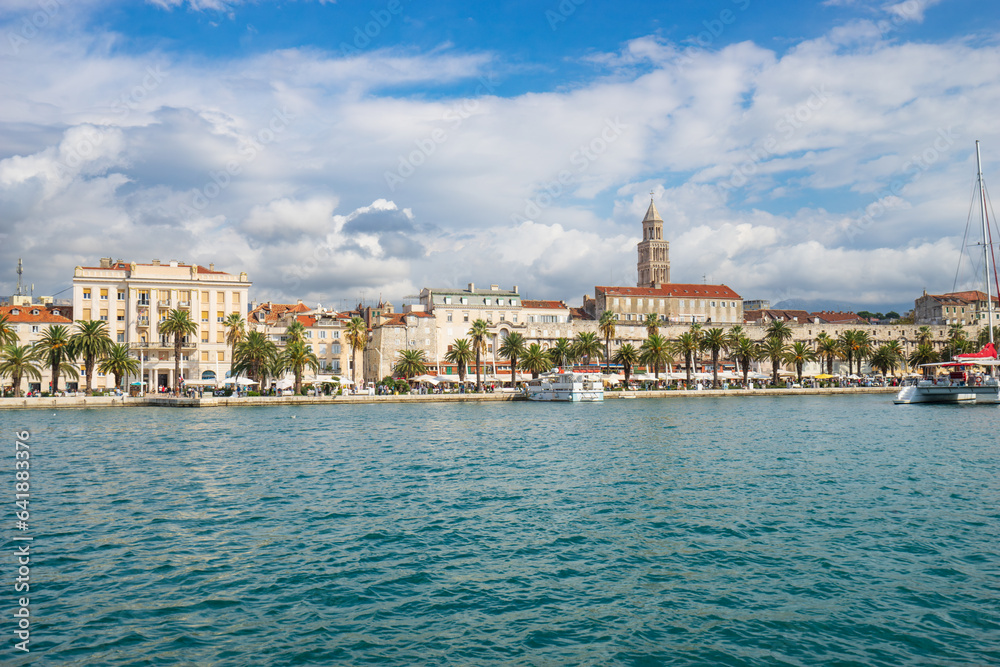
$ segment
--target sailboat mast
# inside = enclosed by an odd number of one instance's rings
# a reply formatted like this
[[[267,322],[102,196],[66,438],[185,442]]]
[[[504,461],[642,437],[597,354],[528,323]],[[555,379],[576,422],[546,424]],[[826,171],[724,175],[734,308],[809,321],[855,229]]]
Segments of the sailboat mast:
[[[979,140],[976,140],[977,168],[977,176],[980,193],[982,229],[985,281],[987,300],[987,316],[988,338],[990,344],[994,343],[993,328],[993,307],[990,277],[990,255],[988,243],[987,216],[985,201],[985,189],[982,172]]]

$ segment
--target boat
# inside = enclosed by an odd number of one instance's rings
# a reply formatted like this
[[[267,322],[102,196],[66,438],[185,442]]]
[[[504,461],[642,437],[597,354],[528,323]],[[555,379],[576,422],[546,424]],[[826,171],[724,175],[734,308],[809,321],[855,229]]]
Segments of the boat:
[[[588,373],[558,370],[556,372],[544,375],[537,379],[531,380],[527,385],[527,399],[535,401],[588,402],[602,402],[604,398],[603,380],[600,373]]]
[[[995,377],[993,369],[1000,364],[993,338],[993,297],[991,293],[990,268],[992,255],[986,208],[986,196],[982,173],[979,143],[977,139],[976,144],[977,172],[982,228],[982,242],[987,303],[987,319],[986,324],[989,334],[989,342],[977,353],[957,355],[950,362],[920,365],[924,367],[942,367],[950,370],[947,377],[921,379],[917,383],[902,387],[894,400],[894,404],[933,403],[1000,403],[1000,381]],[[971,372],[974,367],[989,368],[989,375]]]

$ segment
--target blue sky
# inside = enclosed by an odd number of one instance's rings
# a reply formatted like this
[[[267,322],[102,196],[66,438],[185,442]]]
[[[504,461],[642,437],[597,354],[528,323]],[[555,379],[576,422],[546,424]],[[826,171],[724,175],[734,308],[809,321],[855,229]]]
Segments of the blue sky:
[[[255,298],[339,305],[382,295],[396,302],[426,286],[517,283],[526,297],[564,299],[574,306],[597,284],[633,284],[641,216],[653,191],[670,240],[673,281],[726,283],[746,298],[819,298],[898,308],[922,293],[952,289],[972,183],[975,138],[983,141],[986,174],[1000,173],[1000,130],[993,120],[1000,97],[999,7],[965,0],[766,2],[759,0],[645,3],[584,0],[544,3],[187,1],[9,0],[0,11],[0,82],[0,294],[13,291],[15,261],[22,256],[38,294],[68,287],[73,267],[108,255],[129,260],[181,259],[250,273]]]

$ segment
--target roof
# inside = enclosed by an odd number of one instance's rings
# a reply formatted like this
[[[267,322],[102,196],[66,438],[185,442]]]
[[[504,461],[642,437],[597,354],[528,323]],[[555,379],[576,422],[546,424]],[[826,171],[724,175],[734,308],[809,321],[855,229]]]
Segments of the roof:
[[[26,306],[11,305],[7,306],[0,306],[0,315],[7,315],[9,323],[54,324],[73,324],[73,320],[69,317],[53,314],[53,310],[72,316],[72,306],[53,306],[37,304]],[[31,313],[38,311],[37,315]],[[12,313],[18,311],[17,315]]]
[[[251,311],[247,321],[260,322],[261,320],[254,315],[257,313],[264,313],[265,317],[263,321],[268,325],[275,325],[281,317],[288,314],[301,313],[309,312],[311,309],[302,303],[290,304],[277,304],[268,302],[259,305]]]
[[[570,309],[570,316],[572,319],[585,320],[593,320],[594,318],[582,308],[576,307]]]
[[[868,321],[852,312],[824,311],[810,313],[811,316],[829,323]]]
[[[778,320],[785,321],[791,321],[806,322],[811,319],[811,315],[807,311],[801,310],[768,309],[762,310],[752,310],[744,311],[743,322],[772,321]]]
[[[567,309],[568,307],[566,303],[562,301],[548,300],[522,300],[521,304],[523,308],[552,309]]]
[[[963,300],[970,302],[983,301],[987,301],[987,296],[984,292],[976,290],[970,290],[952,293],[946,293],[938,298],[946,298],[948,297]],[[991,298],[995,301],[998,301],[998,297],[994,296]]]
[[[643,221],[643,222],[656,221],[662,222],[662,219],[659,214],[651,197],[651,200]]]
[[[639,296],[662,297],[714,297],[724,299],[732,299],[742,301],[742,297],[726,285],[686,284],[667,283],[657,287],[620,287],[596,286],[595,291],[599,293],[603,292],[607,296]]]
[[[119,261],[112,263],[109,267],[93,266],[82,266],[79,268],[90,270],[119,271],[126,271],[131,270],[131,263]],[[195,265],[198,274],[230,275],[226,272],[213,270],[200,265]],[[137,267],[142,266],[151,267],[155,266],[171,268],[169,263],[160,263],[159,265],[151,263],[135,263]],[[189,268],[193,265],[188,264],[178,263],[176,268]]]

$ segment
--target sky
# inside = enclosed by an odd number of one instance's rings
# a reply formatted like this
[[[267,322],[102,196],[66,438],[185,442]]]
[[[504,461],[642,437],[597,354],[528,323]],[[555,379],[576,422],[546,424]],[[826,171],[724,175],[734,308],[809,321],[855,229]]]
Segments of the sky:
[[[296,301],[340,310],[382,299],[399,305],[425,287],[514,286],[528,299],[561,299],[575,307],[598,285],[634,285],[641,220],[652,197],[664,221],[673,282],[727,284],[747,299],[828,299],[878,310],[909,307],[924,289],[936,293],[975,285],[976,259],[962,258],[975,178],[975,140],[981,140],[986,185],[1000,169],[1000,5],[965,0],[694,1],[516,0],[502,3],[292,0],[3,0],[0,20],[0,295],[14,292],[18,257],[36,294],[68,294],[74,266],[95,266],[101,258],[193,262],[250,275],[254,300]]]

